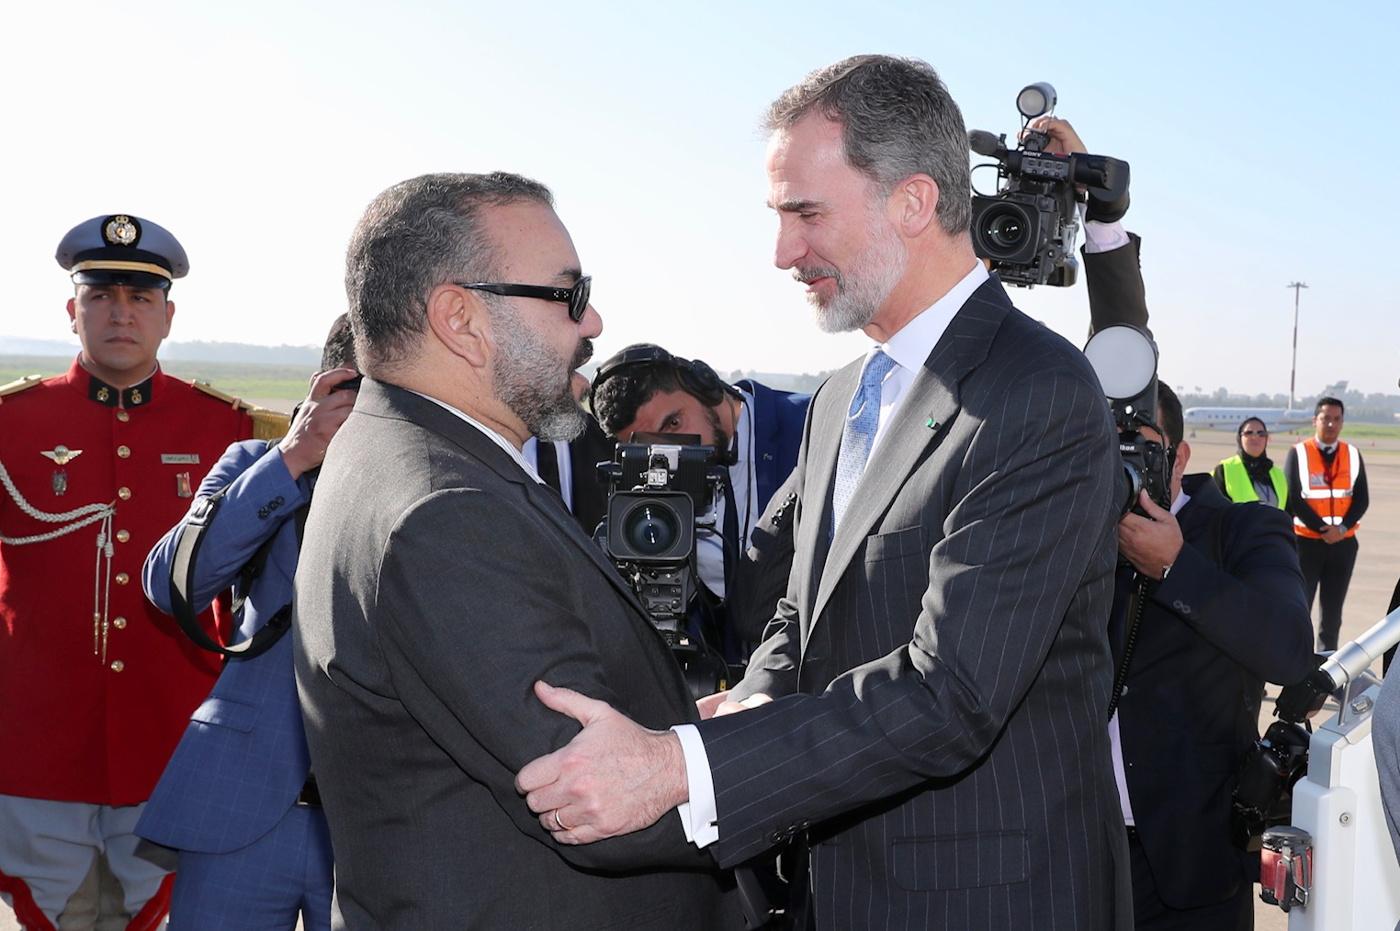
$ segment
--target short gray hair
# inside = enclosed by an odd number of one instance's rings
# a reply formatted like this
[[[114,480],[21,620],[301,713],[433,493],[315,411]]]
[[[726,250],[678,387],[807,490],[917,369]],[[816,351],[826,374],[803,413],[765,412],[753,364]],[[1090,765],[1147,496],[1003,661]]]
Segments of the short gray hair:
[[[357,357],[366,372],[401,362],[424,333],[427,295],[437,286],[450,280],[491,280],[496,262],[493,246],[482,225],[481,208],[528,201],[554,206],[548,187],[516,174],[498,172],[487,174],[444,173],[423,175],[391,186],[372,201],[354,231],[347,253],[345,283]]]
[[[902,180],[917,172],[929,175],[938,186],[939,196],[936,213],[943,231],[951,235],[963,233],[970,227],[971,192],[968,144],[962,114],[935,70],[922,60],[863,54],[814,71],[771,104],[765,116],[764,127],[769,133],[789,128],[814,111],[841,125],[847,163],[875,181],[886,195]]]

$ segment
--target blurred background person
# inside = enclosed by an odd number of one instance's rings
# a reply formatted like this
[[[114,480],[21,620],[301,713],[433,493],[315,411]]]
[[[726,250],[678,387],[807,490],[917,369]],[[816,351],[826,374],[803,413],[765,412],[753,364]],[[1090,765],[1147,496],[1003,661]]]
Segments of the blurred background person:
[[[777,491],[794,469],[810,396],[774,389],[750,379],[728,385],[703,361],[682,358],[657,345],[642,343],[626,347],[599,365],[592,384],[591,405],[604,431],[624,443],[635,433],[678,433],[699,435],[701,443],[713,446],[727,470],[724,492],[714,503],[714,531],[696,534],[697,572],[703,587],[692,620],[692,634],[699,633],[733,665],[745,661],[760,632],[739,618],[763,612],[771,619],[776,602],[755,602],[756,590],[740,583],[749,578],[749,569],[740,562]],[[772,573],[785,575],[786,561]]]
[[[163,612],[172,613],[172,569],[191,516],[207,521],[189,590],[182,594],[200,609],[231,588],[242,609],[234,642],[245,646],[258,637],[272,642],[255,655],[236,654],[226,662],[209,698],[196,709],[137,826],[136,833],[156,845],[178,852],[171,908],[172,926],[210,931],[292,931],[300,916],[306,931],[329,931],[333,880],[330,838],[310,764],[293,669],[290,611],[302,533],[321,461],[354,404],[355,355],[348,319],[342,314],[334,323],[325,343],[320,368],[285,437],[278,442],[250,440],[231,445],[200,485],[194,510],[162,538],[145,560],[143,582],[148,596]],[[203,503],[218,494],[217,512],[206,516]]]
[[[1297,546],[1309,607],[1316,597],[1319,604],[1318,640],[1322,650],[1336,650],[1343,616],[1343,607],[1358,553],[1357,529],[1370,503],[1365,467],[1359,449],[1340,438],[1344,423],[1344,404],[1338,397],[1321,397],[1315,405],[1315,435],[1296,444],[1289,452],[1283,466],[1288,485],[1287,511],[1293,515]]]
[[[93,217],[66,233],[55,256],[73,282],[66,314],[82,348],[67,373],[52,378],[25,380],[10,387],[0,408],[0,461],[5,482],[0,497],[0,893],[26,929],[156,927],[166,913],[170,883],[165,869],[136,856],[135,822],[195,707],[206,697],[218,673],[218,661],[172,632],[170,622],[143,598],[139,573],[147,550],[186,510],[200,481],[229,443],[255,435],[250,406],[165,374],[156,358],[176,314],[170,286],[190,269],[186,252],[169,230],[131,213]],[[258,412],[270,434],[286,431],[284,415]],[[106,876],[98,896],[89,876]]]
[[[1213,479],[1218,489],[1235,503],[1259,502],[1286,510],[1288,495],[1287,481],[1283,471],[1267,455],[1269,432],[1265,423],[1257,417],[1251,417],[1242,422],[1237,429],[1237,454],[1220,461],[1213,473]]]
[[[1310,628],[1287,516],[1277,510],[1237,507],[1217,491],[1207,474],[1186,474],[1192,449],[1185,441],[1181,402],[1167,383],[1158,381],[1155,427],[1141,427],[1144,438],[1163,447],[1168,469],[1165,507],[1142,491],[1136,512],[1123,515],[1118,525],[1119,553],[1109,631],[1117,671],[1109,729],[1116,782],[1131,855],[1134,923],[1140,931],[1242,931],[1252,926],[1255,865],[1232,834],[1232,798],[1240,765],[1258,738],[1259,697],[1265,680],[1288,683],[1302,679],[1311,667]],[[1141,241],[1117,223],[1086,222],[1085,273],[1093,332],[1117,323],[1145,328],[1149,317],[1139,259]],[[1030,125],[1051,135],[1051,150],[1063,154],[1087,151],[1073,127],[1061,118],[1043,117]]]

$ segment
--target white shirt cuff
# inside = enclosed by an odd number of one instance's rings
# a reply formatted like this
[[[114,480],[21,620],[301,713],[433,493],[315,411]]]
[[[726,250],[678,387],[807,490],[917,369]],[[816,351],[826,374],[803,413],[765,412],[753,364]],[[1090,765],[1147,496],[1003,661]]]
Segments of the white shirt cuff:
[[[1130,241],[1129,237],[1121,222],[1105,223],[1097,221],[1088,221],[1084,223],[1085,237],[1085,252],[1093,254],[1111,251],[1127,245]]]
[[[695,725],[685,724],[671,727],[680,742],[685,763],[689,800],[680,804],[677,809],[687,840],[702,849],[718,840],[717,809],[711,772],[703,741]]]

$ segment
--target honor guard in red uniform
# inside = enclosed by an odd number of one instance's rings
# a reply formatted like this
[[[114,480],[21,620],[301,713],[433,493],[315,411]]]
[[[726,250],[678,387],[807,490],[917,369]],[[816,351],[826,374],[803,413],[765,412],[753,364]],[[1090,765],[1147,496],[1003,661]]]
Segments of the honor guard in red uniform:
[[[231,443],[254,436],[256,411],[239,401],[164,374],[155,358],[176,311],[168,290],[189,269],[184,249],[166,229],[133,215],[109,215],[82,222],[63,238],[56,257],[76,285],[66,311],[83,348],[68,372],[46,380],[35,376],[0,389],[0,831],[0,891],[25,929],[52,929],[66,910],[63,927],[157,928],[164,919],[170,886],[165,870],[135,855],[133,825],[194,710],[207,697],[219,670],[218,658],[195,647],[143,595],[139,573],[148,550],[185,513],[204,474]],[[97,910],[75,894],[101,856],[122,889],[93,924],[74,913]],[[264,432],[276,434],[275,413]]]

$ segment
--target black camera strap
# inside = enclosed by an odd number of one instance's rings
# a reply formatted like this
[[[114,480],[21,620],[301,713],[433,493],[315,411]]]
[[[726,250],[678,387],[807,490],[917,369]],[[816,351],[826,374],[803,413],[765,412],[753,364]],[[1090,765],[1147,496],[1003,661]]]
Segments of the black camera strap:
[[[250,659],[267,652],[291,627],[292,602],[286,604],[247,640],[229,647],[224,647],[211,638],[199,623],[193,600],[198,555],[205,536],[228,490],[228,486],[198,503],[177,531],[170,578],[170,594],[171,612],[182,631],[196,646],[231,659]],[[239,575],[245,589],[262,571],[267,561],[274,536],[266,540]],[[304,505],[293,514],[299,546],[303,535],[308,506]],[[235,615],[241,614],[244,601],[240,597],[235,606]]]
[[[1146,577],[1140,574],[1135,577],[1135,584],[1126,609],[1131,620],[1124,643],[1123,652],[1115,675],[1107,717],[1110,721],[1115,714],[1123,692],[1137,636],[1141,623],[1148,581]]]

